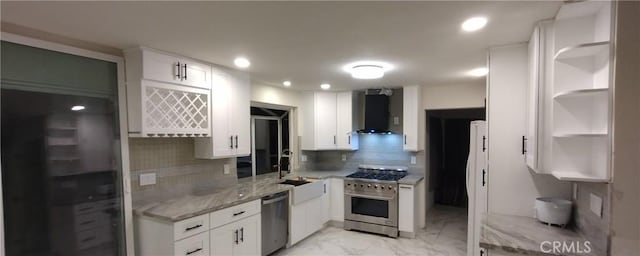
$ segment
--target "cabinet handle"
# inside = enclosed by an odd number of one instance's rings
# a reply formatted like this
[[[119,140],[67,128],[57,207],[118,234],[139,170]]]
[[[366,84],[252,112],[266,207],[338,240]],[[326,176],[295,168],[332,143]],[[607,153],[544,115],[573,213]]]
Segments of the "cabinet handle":
[[[522,153],[524,156],[527,152],[526,147],[527,138],[524,136],[522,136]]]
[[[482,186],[484,187],[486,184],[486,180],[485,175],[486,177],[486,172],[484,168],[482,171]]]
[[[235,138],[235,147],[237,150],[238,146],[238,135],[236,135]]]
[[[235,217],[239,215],[241,215],[245,213],[245,211],[240,211],[242,212],[235,213],[234,212],[233,217]]]
[[[401,189],[412,189],[412,187],[408,186],[400,186]]]
[[[233,149],[233,136],[230,136],[230,148]]]
[[[176,72],[175,76],[180,79],[181,79],[181,66],[180,62],[177,62],[176,66],[177,68],[176,67]]]
[[[235,244],[238,244],[238,230],[236,230],[234,231],[235,235],[235,242],[234,240]]]
[[[334,145],[337,144],[336,141],[336,135],[333,136],[333,141]]]
[[[482,151],[485,152],[486,148],[486,143],[485,145],[486,140],[486,136],[483,136],[482,139]]]
[[[199,228],[203,226],[202,224],[200,224],[190,227],[185,228],[185,231],[188,231]]]
[[[243,230],[245,229],[241,228],[240,231],[240,241],[243,242],[244,242],[244,237],[243,232],[244,234]]]
[[[183,68],[184,66],[184,72],[183,76],[184,80],[187,80],[187,64],[184,64]]]
[[[196,249],[191,251],[186,252],[186,255],[191,255],[191,254],[204,250],[201,248]]]
[[[348,135],[348,144],[351,145],[351,135]]]
[[[408,144],[407,143],[407,136],[405,133],[404,138],[404,145]]]

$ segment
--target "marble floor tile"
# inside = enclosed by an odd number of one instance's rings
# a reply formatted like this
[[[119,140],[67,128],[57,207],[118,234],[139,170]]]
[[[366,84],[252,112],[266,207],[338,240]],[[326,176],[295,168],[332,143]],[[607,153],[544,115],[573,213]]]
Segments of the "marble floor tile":
[[[306,256],[335,255],[411,255],[434,256],[466,256],[466,240],[467,218],[466,209],[436,205],[427,213],[426,228],[419,231],[415,239],[399,238],[395,239],[384,236],[352,231],[346,231],[342,229],[333,227],[327,227],[293,246],[275,253],[278,256],[289,256],[302,255]]]

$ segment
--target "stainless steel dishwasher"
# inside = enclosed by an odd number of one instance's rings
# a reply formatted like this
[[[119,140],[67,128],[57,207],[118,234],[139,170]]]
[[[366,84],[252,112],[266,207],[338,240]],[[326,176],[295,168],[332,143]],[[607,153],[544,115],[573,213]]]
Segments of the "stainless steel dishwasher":
[[[268,255],[276,251],[281,248],[286,246],[288,239],[288,227],[289,215],[288,198],[289,196],[288,191],[285,191],[262,198],[261,218],[262,226],[262,255]]]

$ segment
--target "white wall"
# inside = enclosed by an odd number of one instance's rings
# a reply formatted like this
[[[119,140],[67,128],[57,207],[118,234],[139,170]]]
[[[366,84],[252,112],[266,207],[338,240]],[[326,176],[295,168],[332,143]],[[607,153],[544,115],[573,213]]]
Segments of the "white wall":
[[[476,81],[464,83],[432,85],[423,86],[422,90],[423,98],[423,103],[424,109],[445,109],[468,108],[479,108],[484,107],[484,101],[486,94],[485,79],[480,79]]]
[[[299,107],[299,99],[301,94],[298,91],[286,88],[280,88],[273,86],[257,83],[252,82],[251,87],[251,101],[253,102],[269,104],[285,106],[292,107]]]
[[[488,125],[489,174],[488,185],[488,206],[489,212],[503,214],[532,217],[535,198],[545,196],[553,196],[571,199],[571,184],[566,182],[561,182],[549,175],[541,175],[533,173],[526,167],[521,150],[521,138],[525,133],[525,122],[528,57],[526,43],[508,46],[493,48],[489,50],[489,73],[487,117]]]

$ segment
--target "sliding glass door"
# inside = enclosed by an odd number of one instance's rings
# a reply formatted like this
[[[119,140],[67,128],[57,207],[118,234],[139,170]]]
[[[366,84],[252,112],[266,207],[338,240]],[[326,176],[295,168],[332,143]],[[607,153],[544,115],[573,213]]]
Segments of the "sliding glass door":
[[[2,41],[1,114],[1,159],[5,249],[6,255],[125,255],[123,191],[117,92],[117,67],[114,63],[67,54]]]

